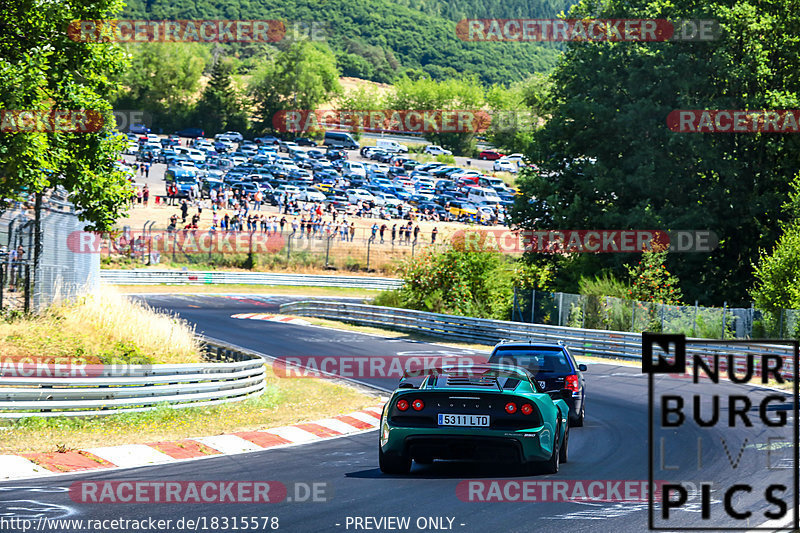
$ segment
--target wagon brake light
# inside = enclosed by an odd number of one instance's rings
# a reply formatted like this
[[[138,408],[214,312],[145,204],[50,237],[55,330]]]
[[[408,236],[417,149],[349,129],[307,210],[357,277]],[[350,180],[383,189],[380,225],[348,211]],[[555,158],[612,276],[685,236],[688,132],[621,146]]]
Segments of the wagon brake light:
[[[573,392],[580,392],[580,385],[579,380],[576,374],[566,376],[564,384],[564,388],[571,390]]]

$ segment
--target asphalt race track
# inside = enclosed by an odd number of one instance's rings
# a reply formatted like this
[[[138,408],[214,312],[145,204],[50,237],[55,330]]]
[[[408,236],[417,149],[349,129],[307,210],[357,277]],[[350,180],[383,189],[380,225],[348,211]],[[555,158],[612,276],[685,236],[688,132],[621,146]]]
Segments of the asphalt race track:
[[[571,429],[568,461],[555,476],[524,477],[512,467],[437,462],[426,466],[415,464],[410,476],[387,476],[378,471],[377,431],[294,447],[159,466],[54,477],[0,484],[0,516],[101,519],[162,519],[263,516],[279,517],[279,530],[295,532],[346,531],[446,530],[483,533],[508,531],[641,532],[648,529],[648,501],[556,501],[496,502],[464,501],[457,489],[463,480],[499,481],[511,479],[533,481],[606,480],[644,482],[648,479],[648,379],[637,367],[594,363],[586,374],[588,396],[585,427]],[[765,485],[779,483],[788,487],[782,497],[793,509],[793,471],[778,446],[769,460],[773,468],[767,471],[764,452],[769,436],[791,441],[792,419],[786,428],[765,428],[757,422],[753,428],[699,428],[691,424],[670,432],[657,432],[655,442],[665,442],[664,452],[657,460],[656,480],[711,481],[711,519],[702,522],[699,493],[691,494],[689,502],[671,513],[669,527],[756,527],[768,520],[763,513],[777,508],[762,497]],[[426,354],[480,356],[473,352],[400,339],[390,339],[318,327],[231,318],[232,313],[277,313],[277,306],[293,297],[277,296],[232,297],[152,295],[145,298],[153,306],[174,311],[195,324],[199,333],[272,356],[384,356]],[[138,504],[92,505],[73,503],[66,491],[77,480],[125,480],[194,481],[276,480],[291,488],[296,483],[323,483],[327,501],[213,505],[181,504],[142,505]],[[725,489],[743,481],[754,485],[753,493],[738,492],[731,505],[752,511],[750,519],[736,522],[725,518],[722,501]],[[656,377],[658,387],[691,399],[686,379]],[[364,378],[368,384],[391,391],[397,380],[381,378]],[[385,521],[390,517],[409,518],[408,528],[401,522]],[[770,392],[750,389],[754,399]],[[758,405],[754,403],[749,415],[758,418]],[[720,417],[728,416],[728,405],[721,406]],[[734,386],[721,382],[719,392]]]

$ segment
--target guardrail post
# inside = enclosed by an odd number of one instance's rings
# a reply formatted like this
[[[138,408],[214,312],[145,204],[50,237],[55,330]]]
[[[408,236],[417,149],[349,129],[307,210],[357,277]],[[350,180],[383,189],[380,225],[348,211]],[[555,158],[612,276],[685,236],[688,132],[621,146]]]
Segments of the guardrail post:
[[[26,264],[25,267],[24,295],[24,311],[26,314],[30,312],[30,305],[31,301],[30,288],[31,288],[30,281],[30,266]]]
[[[697,321],[698,305],[698,300],[695,301],[694,312],[693,322],[692,335],[693,337],[696,336],[696,325]]]
[[[632,300],[632,311],[631,328],[631,332],[635,332],[635,318],[636,304],[636,300]]]
[[[329,235],[327,239],[326,247],[325,268],[329,268],[329,255],[331,243],[331,240],[333,235]]]
[[[532,288],[531,293],[531,318],[530,323],[533,324],[535,323],[535,296],[536,290]]]
[[[287,239],[287,250],[286,259],[288,265],[290,258],[291,245],[293,237],[294,236],[290,235],[289,235]]]
[[[370,256],[371,244],[372,240],[371,239],[367,241],[367,251],[366,266],[366,270],[369,271],[370,260]]]
[[[722,323],[722,332],[721,339],[725,339],[726,314],[727,302],[727,301],[725,301],[723,306]]]

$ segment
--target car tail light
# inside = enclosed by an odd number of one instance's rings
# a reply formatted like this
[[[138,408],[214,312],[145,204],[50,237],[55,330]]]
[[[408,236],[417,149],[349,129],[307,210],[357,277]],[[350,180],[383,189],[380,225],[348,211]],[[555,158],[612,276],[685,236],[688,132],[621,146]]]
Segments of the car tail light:
[[[402,411],[406,411],[408,409],[409,405],[407,400],[403,399],[402,399],[397,402],[396,406],[398,410]]]
[[[525,415],[529,415],[533,412],[533,408],[531,404],[524,404],[520,409],[521,413]]]
[[[424,408],[424,404],[422,400],[418,399],[417,399],[412,402],[412,408],[417,411],[419,411],[423,409]]]
[[[566,376],[564,384],[564,388],[568,389],[574,392],[580,392],[580,387],[579,380],[576,374]]]
[[[513,402],[508,402],[505,407],[505,411],[510,414],[516,413],[517,409],[517,405]]]

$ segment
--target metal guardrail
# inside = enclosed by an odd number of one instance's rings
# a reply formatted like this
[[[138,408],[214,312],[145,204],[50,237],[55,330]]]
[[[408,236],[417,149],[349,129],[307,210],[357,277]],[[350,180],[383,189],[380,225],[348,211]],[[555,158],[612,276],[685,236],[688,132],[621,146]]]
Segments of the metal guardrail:
[[[280,313],[345,321],[361,325],[374,326],[427,334],[432,336],[486,344],[495,344],[503,340],[517,340],[537,342],[549,342],[564,341],[573,353],[587,356],[641,360],[642,337],[640,333],[585,329],[448,315],[403,309],[358,304],[323,301],[301,301],[280,305]],[[698,354],[708,359],[714,353],[727,355],[734,353],[734,364],[737,371],[744,370],[748,354],[756,358],[756,364],[760,364],[757,357],[766,354],[794,357],[792,345],[764,344],[735,344],[721,341],[694,348],[687,338],[687,358]],[[784,372],[791,378],[792,372]]]
[[[78,366],[30,364],[14,368],[7,365],[0,370],[0,418],[50,417],[57,416],[97,416],[150,410],[166,405],[172,408],[198,407],[245,400],[264,393],[266,370],[263,359],[206,342],[205,349],[208,358],[226,362],[199,364],[167,364],[122,366],[106,365],[89,365],[82,371]],[[67,376],[58,377],[59,371]]]
[[[239,284],[293,286],[342,287],[372,290],[387,290],[400,288],[403,284],[402,280],[391,278],[352,276],[306,275],[298,274],[221,271],[143,270],[101,270],[100,279],[106,283],[122,285],[177,284]]]

